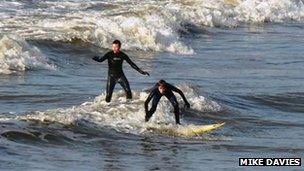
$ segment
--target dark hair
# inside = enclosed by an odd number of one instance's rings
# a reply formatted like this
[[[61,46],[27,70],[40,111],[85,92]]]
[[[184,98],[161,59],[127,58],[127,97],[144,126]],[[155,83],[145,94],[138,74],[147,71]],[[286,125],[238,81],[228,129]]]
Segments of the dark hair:
[[[166,81],[162,79],[161,80],[160,79],[158,83],[162,85],[165,85],[166,83]]]
[[[114,40],[112,44],[118,44],[120,48],[121,46],[121,42],[120,41],[116,39],[117,40]]]

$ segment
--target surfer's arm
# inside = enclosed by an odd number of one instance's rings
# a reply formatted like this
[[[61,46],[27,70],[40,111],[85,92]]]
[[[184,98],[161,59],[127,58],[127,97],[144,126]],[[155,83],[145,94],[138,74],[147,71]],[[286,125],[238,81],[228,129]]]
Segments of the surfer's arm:
[[[148,75],[149,77],[149,73],[142,70],[129,58],[126,54],[124,54],[124,58],[129,65],[140,73],[144,75]]]
[[[110,53],[106,53],[103,57],[95,56],[92,58],[93,60],[98,62],[102,62],[108,59],[109,55],[108,54]]]
[[[145,105],[145,111],[147,114],[148,110],[148,105],[152,98],[154,94],[154,93],[155,92],[151,91],[148,97],[145,102],[144,107]]]
[[[169,83],[169,88],[170,86],[171,90],[177,92],[179,95],[180,93],[180,95],[185,103],[186,107],[189,108],[190,106],[190,105],[186,98],[184,94],[181,90],[174,86],[170,84]]]

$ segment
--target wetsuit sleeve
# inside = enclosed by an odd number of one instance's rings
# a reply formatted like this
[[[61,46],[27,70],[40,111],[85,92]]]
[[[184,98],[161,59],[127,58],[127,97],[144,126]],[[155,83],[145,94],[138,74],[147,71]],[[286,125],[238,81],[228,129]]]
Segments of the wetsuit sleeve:
[[[145,105],[145,110],[147,113],[148,109],[148,105],[152,98],[153,98],[155,89],[153,89],[150,93],[148,97],[145,102],[144,107]]]
[[[183,99],[186,104],[189,104],[184,94],[181,90],[170,84],[168,84],[168,85],[172,91],[174,91],[180,94],[180,95]]]
[[[108,59],[109,55],[109,53],[107,53],[102,57],[94,56],[92,59],[98,62],[102,62]]]
[[[140,73],[143,74],[145,74],[145,72],[140,69],[132,60],[131,62],[131,60],[125,53],[124,58],[129,65]]]

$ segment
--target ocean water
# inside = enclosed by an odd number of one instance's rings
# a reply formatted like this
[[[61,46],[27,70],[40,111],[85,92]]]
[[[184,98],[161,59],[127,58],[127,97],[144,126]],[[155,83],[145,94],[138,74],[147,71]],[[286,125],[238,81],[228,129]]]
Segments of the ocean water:
[[[175,170],[303,170],[303,166],[297,167],[256,167],[246,168],[238,166],[238,157],[303,157],[304,151],[304,58],[303,54],[304,28],[304,2],[300,0],[222,0],[148,1],[46,0],[0,0],[0,155],[0,170]],[[164,79],[180,88],[185,94],[191,105],[191,109],[182,109],[181,123],[185,125],[198,124],[227,123],[224,127],[204,135],[190,138],[162,134],[149,131],[149,126],[161,128],[163,124],[175,128],[173,109],[164,98],[149,123],[144,123],[144,114],[143,104],[148,94],[144,91],[154,85],[160,79]],[[126,63],[123,67],[131,86],[134,96],[132,101],[126,101],[123,90],[117,84],[111,104],[104,102],[107,76],[107,63],[97,63],[90,59],[95,55],[102,55],[108,51],[114,39],[121,39],[122,49],[137,65],[150,73],[150,77],[140,75]],[[179,98],[180,106],[184,106],[182,100]]]

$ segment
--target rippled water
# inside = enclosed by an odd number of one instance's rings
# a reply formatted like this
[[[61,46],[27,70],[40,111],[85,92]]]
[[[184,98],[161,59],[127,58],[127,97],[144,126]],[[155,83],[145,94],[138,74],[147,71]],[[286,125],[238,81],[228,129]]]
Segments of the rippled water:
[[[304,37],[303,26],[304,8],[303,1],[298,0],[270,1],[169,1],[95,1],[91,0],[71,1],[0,1],[0,110],[0,170],[197,170],[238,170],[245,169],[238,166],[238,157],[303,157],[304,109],[303,43]],[[191,105],[191,109],[182,111],[182,124],[207,124],[221,122],[227,122],[224,127],[205,135],[191,138],[170,136],[148,131],[148,126],[159,127],[165,124],[174,127],[174,118],[169,103],[164,99],[149,123],[143,123],[144,117],[143,103],[147,95],[144,91],[162,78],[178,86],[183,90]],[[104,97],[107,75],[107,63],[97,63],[91,60],[91,56],[105,54],[115,38],[122,39],[123,49],[137,65],[151,73],[150,77],[142,76],[125,63],[124,70],[130,82],[134,97],[131,102],[126,101],[124,93],[119,86],[116,87],[112,103],[106,105]],[[302,169],[302,167],[284,169]]]

